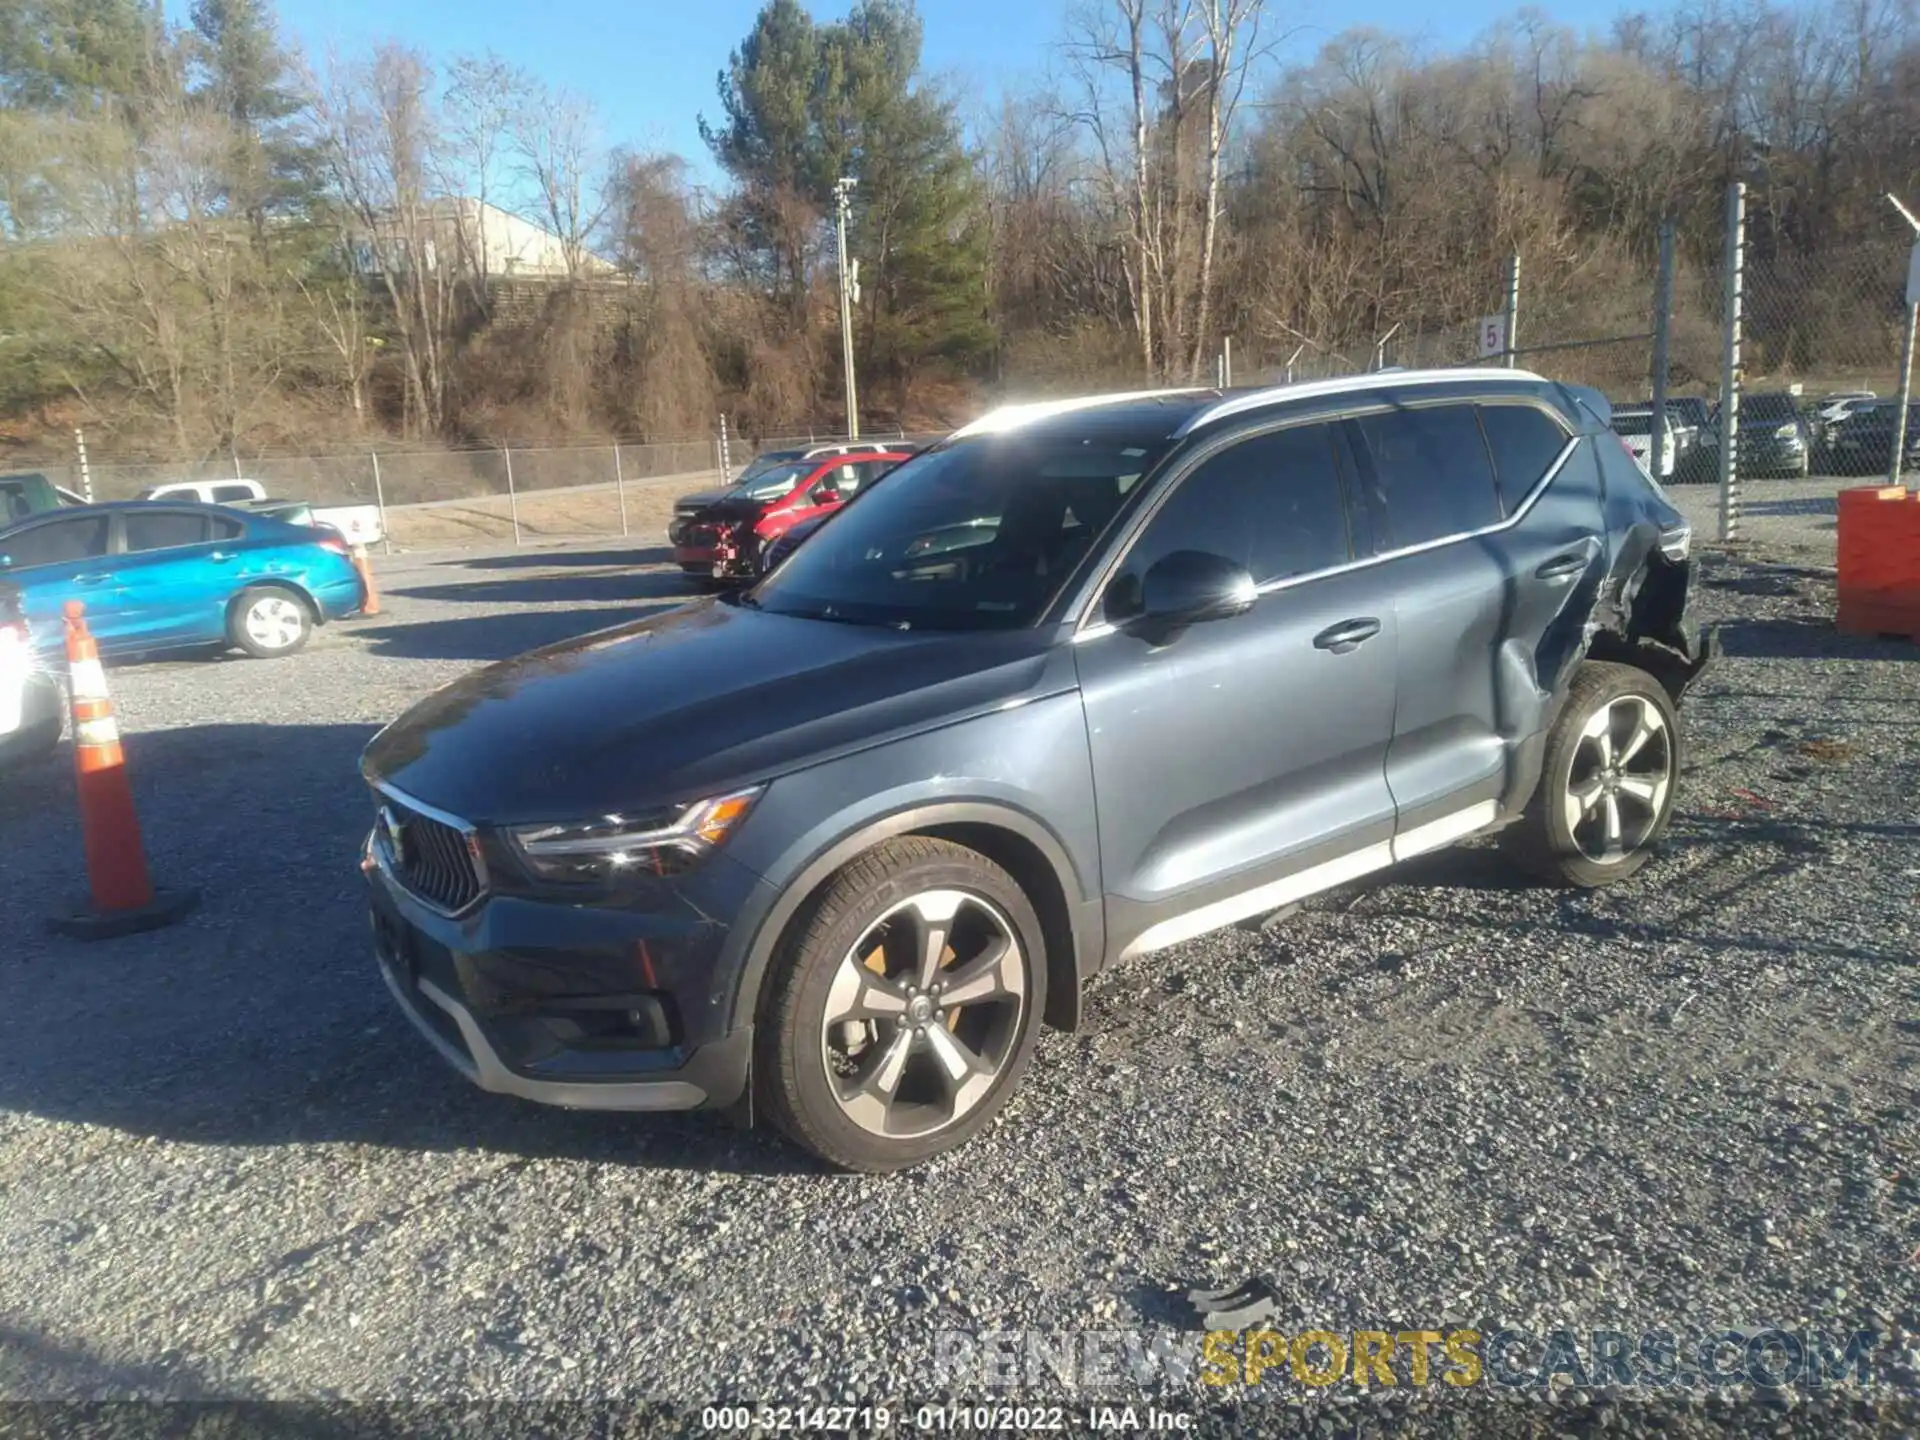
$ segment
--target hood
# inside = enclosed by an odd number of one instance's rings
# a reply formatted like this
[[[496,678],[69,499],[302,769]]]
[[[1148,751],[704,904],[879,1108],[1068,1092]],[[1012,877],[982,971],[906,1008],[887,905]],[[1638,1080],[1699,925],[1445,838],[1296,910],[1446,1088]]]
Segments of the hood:
[[[727,498],[732,491],[716,489],[688,494],[678,498],[675,503],[675,513],[681,515],[689,515],[713,505]]]
[[[528,823],[670,804],[711,795],[884,740],[1069,687],[1045,677],[1072,674],[1048,663],[1052,649],[1047,631],[915,632],[785,617],[709,600],[483,668],[426,698],[375,737],[362,760],[364,774],[478,824]]]

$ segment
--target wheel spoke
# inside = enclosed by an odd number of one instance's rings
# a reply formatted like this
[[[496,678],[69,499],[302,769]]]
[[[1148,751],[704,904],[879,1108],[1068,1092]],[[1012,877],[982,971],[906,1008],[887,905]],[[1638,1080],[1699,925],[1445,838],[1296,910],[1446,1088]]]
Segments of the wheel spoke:
[[[1604,800],[1605,832],[1609,852],[1618,851],[1621,847],[1622,833],[1622,821],[1617,797],[1609,793]]]
[[[938,1003],[942,1008],[969,1004],[1020,993],[1019,955],[1013,945],[1005,936],[994,936],[982,953],[951,972],[948,981],[940,988]]]
[[[1631,796],[1653,810],[1657,810],[1666,786],[1664,779],[1647,776],[1622,776],[1618,782],[1618,792]]]
[[[1634,729],[1618,753],[1618,763],[1623,767],[1629,764],[1658,732],[1661,728],[1649,706],[1643,704],[1637,709]]]
[[[850,952],[837,972],[827,1000],[826,1019],[828,1023],[894,1017],[905,1011],[908,1001],[903,989],[889,979],[870,970]]]
[[[996,1069],[936,1020],[926,1028],[925,1037],[949,1089],[951,1114],[956,1117],[968,1110],[991,1085]]]
[[[922,990],[932,985],[946,952],[952,923],[965,899],[963,893],[952,891],[930,891],[915,898],[911,905],[920,930],[919,962],[917,973],[917,984]]]

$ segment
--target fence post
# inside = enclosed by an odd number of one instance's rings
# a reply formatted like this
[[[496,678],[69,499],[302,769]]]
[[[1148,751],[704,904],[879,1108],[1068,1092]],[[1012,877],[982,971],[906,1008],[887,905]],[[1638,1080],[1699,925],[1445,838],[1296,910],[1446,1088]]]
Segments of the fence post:
[[[722,413],[719,418],[720,422],[719,444],[720,448],[720,469],[723,488],[731,485],[731,475],[728,428],[726,415]]]
[[[1906,321],[1901,360],[1901,373],[1889,476],[1889,485],[1902,485],[1903,462],[1912,393],[1912,374],[1917,327],[1920,321],[1920,296],[1910,296],[1906,311]],[[1920,255],[1920,243],[1916,243],[1916,253]],[[1916,268],[1920,270],[1920,261],[1915,261]]]
[[[514,540],[516,547],[522,543],[521,527],[517,507],[517,498],[515,490],[510,447],[503,447],[502,452],[504,459]]]
[[[1663,468],[1667,461],[1668,436],[1666,420],[1667,412],[1675,232],[1674,222],[1670,218],[1663,221],[1659,233],[1653,328],[1653,345],[1651,381],[1652,421],[1651,449],[1652,473],[1656,480],[1664,478]]]
[[[616,441],[613,448],[616,476],[616,486],[622,537],[629,536],[629,524],[624,489],[624,483],[619,441]]]
[[[377,450],[370,452],[375,493],[382,534],[383,553],[388,555],[392,553],[391,539],[385,502],[382,477]]]
[[[1719,538],[1723,544],[1737,539],[1739,516],[1737,455],[1744,274],[1745,183],[1736,181],[1730,186],[1727,201],[1724,273],[1724,346],[1721,390]]]
[[[1232,343],[1232,339],[1230,335],[1223,338],[1223,362],[1225,385],[1230,388],[1233,384]]]
[[[76,427],[74,431],[77,453],[81,495],[86,503],[91,504],[95,501],[83,427]]]
[[[1509,260],[1504,311],[1505,321],[1505,354],[1504,361],[1506,368],[1516,368],[1521,258],[1519,252],[1515,251]]]

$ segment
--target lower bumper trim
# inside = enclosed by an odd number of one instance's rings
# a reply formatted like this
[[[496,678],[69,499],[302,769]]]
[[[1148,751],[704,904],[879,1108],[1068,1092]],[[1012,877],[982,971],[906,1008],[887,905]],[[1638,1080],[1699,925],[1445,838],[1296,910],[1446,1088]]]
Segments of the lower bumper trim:
[[[459,1030],[466,1047],[465,1053],[439,1031],[418,1009],[418,1002],[396,978],[390,966],[383,960],[377,965],[386,984],[407,1017],[448,1063],[483,1090],[565,1108],[626,1111],[669,1111],[697,1109],[710,1103],[709,1091],[688,1081],[674,1079],[593,1082],[543,1079],[517,1074],[502,1061],[467,1008],[427,978],[418,980],[418,994],[447,1014]]]

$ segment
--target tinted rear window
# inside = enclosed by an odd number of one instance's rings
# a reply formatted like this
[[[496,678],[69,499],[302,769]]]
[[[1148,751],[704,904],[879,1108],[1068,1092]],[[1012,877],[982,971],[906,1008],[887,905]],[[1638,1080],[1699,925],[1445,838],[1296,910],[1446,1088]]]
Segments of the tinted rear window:
[[[205,516],[190,512],[156,512],[152,513],[128,513],[124,519],[125,547],[130,553],[178,547],[202,543],[208,537]]]
[[[1493,460],[1505,512],[1511,514],[1540,482],[1565,448],[1568,438],[1566,432],[1546,414],[1531,405],[1502,404],[1481,406],[1480,417]]]
[[[1398,548],[1462,534],[1499,522],[1503,511],[1474,405],[1463,403],[1401,410],[1359,417],[1353,422],[1372,465],[1373,481],[1385,510],[1391,547]]]

